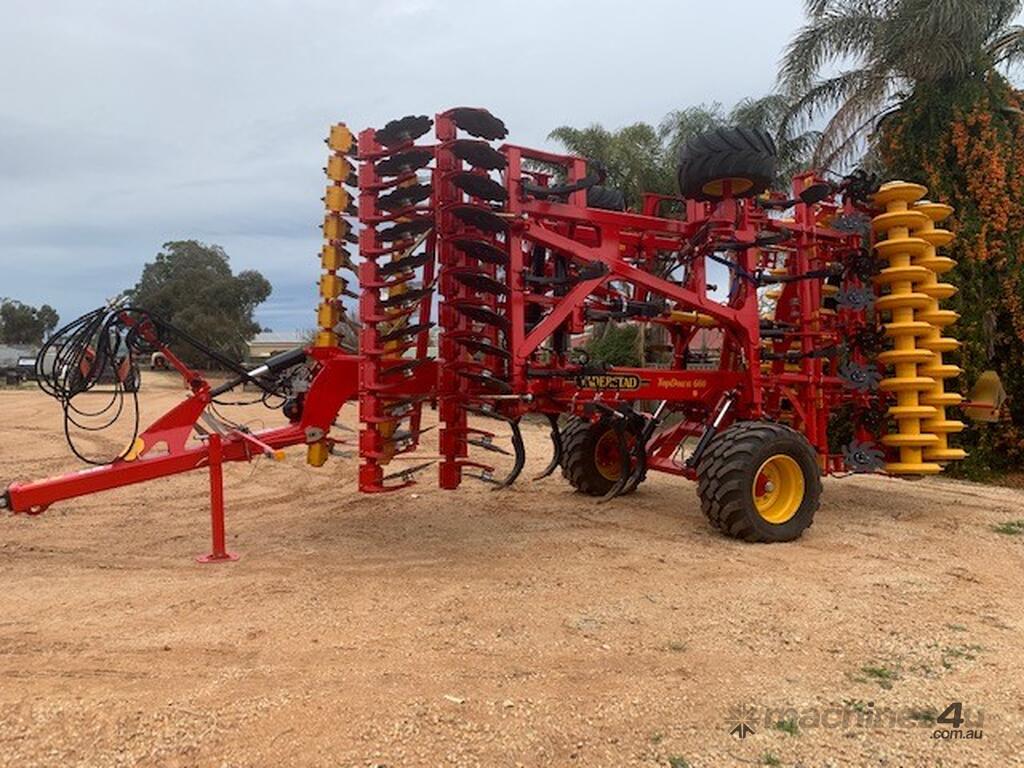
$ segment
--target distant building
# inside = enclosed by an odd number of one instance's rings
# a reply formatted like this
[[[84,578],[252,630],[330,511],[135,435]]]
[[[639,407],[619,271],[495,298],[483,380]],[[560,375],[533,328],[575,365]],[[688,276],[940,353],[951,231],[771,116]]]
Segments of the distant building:
[[[299,331],[285,332],[267,332],[258,333],[248,344],[248,355],[251,360],[259,360],[268,358],[281,352],[287,351],[295,347],[310,344],[310,336]]]
[[[35,359],[39,350],[38,346],[28,345],[12,345],[0,344],[0,369],[13,368],[17,367],[20,360],[28,358]]]

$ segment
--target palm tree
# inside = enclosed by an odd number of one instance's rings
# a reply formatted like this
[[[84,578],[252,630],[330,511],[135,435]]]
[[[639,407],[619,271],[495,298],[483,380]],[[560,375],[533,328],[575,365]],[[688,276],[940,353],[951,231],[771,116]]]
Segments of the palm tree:
[[[647,123],[640,122],[611,132],[597,123],[581,129],[563,125],[549,133],[549,138],[562,144],[569,152],[604,164],[608,174],[606,185],[624,191],[628,206],[634,207],[638,205],[644,191],[670,194],[672,190],[673,177],[665,173],[663,149],[657,130]]]
[[[806,0],[807,24],[798,32],[784,55],[779,79],[782,91],[794,100],[790,118],[802,126],[829,114],[815,152],[815,162],[829,164],[849,159],[881,116],[898,109],[921,88],[954,89],[967,82],[982,82],[1024,59],[1024,27],[1012,23],[1021,10],[1021,0]]]
[[[821,133],[815,130],[798,131],[796,125],[788,119],[794,105],[791,99],[781,94],[771,94],[758,98],[746,98],[737,103],[730,112],[729,122],[733,124],[766,131],[774,138],[778,154],[775,185],[781,189],[787,189],[793,176],[812,167],[813,151],[820,141]]]
[[[727,121],[720,103],[715,102],[709,105],[705,104],[674,110],[664,117],[659,126],[659,134],[665,145],[666,156],[674,163],[678,158],[679,150],[691,138],[725,125]]]

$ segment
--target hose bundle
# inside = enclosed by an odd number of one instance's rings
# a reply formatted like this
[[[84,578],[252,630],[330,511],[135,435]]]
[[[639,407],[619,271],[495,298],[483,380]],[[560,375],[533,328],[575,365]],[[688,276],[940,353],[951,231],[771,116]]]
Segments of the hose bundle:
[[[90,312],[58,330],[45,342],[36,359],[35,370],[37,382],[43,392],[57,400],[63,408],[65,438],[74,455],[84,462],[95,465],[107,464],[127,456],[139,436],[140,417],[138,399],[140,377],[137,358],[164,346],[173,338],[195,349],[239,377],[212,390],[211,405],[247,405],[259,402],[271,409],[278,409],[293,396],[290,378],[292,370],[305,360],[304,350],[299,348],[270,359],[259,371],[250,372],[229,357],[213,349],[187,332],[140,308],[105,307]],[[131,423],[131,436],[123,450],[115,456],[99,458],[86,455],[75,443],[73,430],[96,434],[111,427],[127,416]],[[261,393],[252,400],[226,402],[217,398],[245,381],[256,385]],[[84,395],[104,395],[101,399]],[[221,417],[228,425],[233,423]]]
[[[138,396],[139,373],[136,359],[149,345],[140,335],[140,326],[150,318],[143,310],[100,308],[81,317],[58,330],[45,342],[36,360],[35,370],[37,382],[43,392],[57,400],[63,408],[65,437],[73,453],[85,463],[100,465],[124,457],[134,443],[139,431],[139,415]],[[94,433],[110,428],[126,415],[126,401],[132,425],[132,437],[123,451],[113,458],[98,458],[85,455],[77,446],[72,434],[73,429]],[[98,399],[81,397],[89,393],[104,395]]]

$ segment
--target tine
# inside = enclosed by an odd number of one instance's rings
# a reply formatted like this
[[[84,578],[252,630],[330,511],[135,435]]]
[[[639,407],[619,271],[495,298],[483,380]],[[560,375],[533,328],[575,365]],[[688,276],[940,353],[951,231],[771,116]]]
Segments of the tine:
[[[521,473],[525,465],[525,446],[519,425],[519,419],[509,421],[512,431],[512,442],[515,455],[515,462],[513,467],[509,474],[495,488],[495,490],[508,487],[512,485]]]
[[[512,452],[506,450],[496,445],[488,439],[475,439],[472,438],[466,439],[466,443],[473,446],[479,447],[488,451],[505,455],[513,456]]]
[[[539,480],[549,476],[561,465],[563,453],[563,449],[557,414],[546,414],[551,426],[551,438],[553,446],[553,453],[551,461],[545,469],[532,479]]]
[[[382,477],[383,481],[401,478],[406,480],[411,478],[412,475],[421,471],[429,467],[435,463],[434,460],[410,467],[405,468],[396,472],[391,473]]]
[[[617,439],[620,459],[620,477],[602,498],[598,499],[597,503],[602,504],[612,500],[622,493],[631,474],[631,467],[629,447],[625,435],[625,430],[621,419],[616,419],[613,423]]]
[[[389,401],[381,407],[383,410],[390,415],[391,409],[406,407],[410,407],[429,400],[429,397],[425,396],[416,396]]]

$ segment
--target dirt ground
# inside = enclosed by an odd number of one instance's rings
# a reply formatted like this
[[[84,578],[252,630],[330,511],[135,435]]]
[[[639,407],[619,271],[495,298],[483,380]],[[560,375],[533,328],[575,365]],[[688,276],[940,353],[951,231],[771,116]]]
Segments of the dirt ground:
[[[227,467],[228,533],[240,562],[201,566],[191,559],[208,547],[205,475],[186,475],[58,504],[41,517],[0,516],[0,764],[7,766],[674,766],[1024,766],[1023,536],[998,533],[994,526],[1024,517],[1024,491],[935,479],[913,482],[867,477],[828,481],[815,525],[797,543],[767,546],[737,543],[715,534],[703,521],[692,484],[657,473],[634,495],[603,506],[575,495],[559,476],[496,493],[471,480],[457,493],[438,491],[431,470],[415,488],[384,496],[355,493],[355,459],[333,459],[322,469],[307,468],[300,448],[282,462]],[[62,441],[59,406],[33,390],[0,391],[0,481],[43,476],[77,467]],[[935,739],[933,719],[955,701],[963,704],[962,732],[981,739]],[[181,393],[149,379],[143,395],[149,417],[165,409]],[[544,429],[527,427],[531,473],[550,456]],[[241,420],[262,420],[268,412],[256,406],[241,410]],[[743,740],[729,731],[742,720],[754,730]]]

